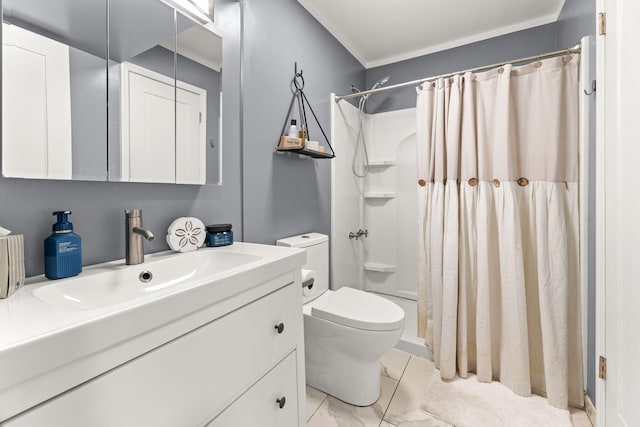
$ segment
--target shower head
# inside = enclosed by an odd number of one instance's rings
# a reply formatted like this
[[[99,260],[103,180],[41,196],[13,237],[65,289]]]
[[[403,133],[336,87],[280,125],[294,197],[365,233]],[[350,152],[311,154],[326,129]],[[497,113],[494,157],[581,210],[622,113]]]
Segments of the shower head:
[[[374,90],[379,88],[388,82],[390,78],[389,76],[386,76],[376,82],[371,88],[370,90]],[[367,98],[372,94],[368,93],[361,98],[361,99],[363,103],[366,102]],[[353,85],[352,88],[353,90]]]
[[[361,91],[358,88],[353,85],[351,85],[351,89],[352,93],[358,93]]]
[[[372,87],[371,90],[376,89],[382,86],[388,82],[390,78],[390,76],[386,76],[376,82]]]

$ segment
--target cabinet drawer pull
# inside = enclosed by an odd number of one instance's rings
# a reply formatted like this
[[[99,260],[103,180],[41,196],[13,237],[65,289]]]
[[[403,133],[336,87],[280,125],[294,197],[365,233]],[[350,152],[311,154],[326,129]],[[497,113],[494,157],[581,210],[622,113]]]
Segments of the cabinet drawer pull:
[[[278,323],[280,324],[275,325],[275,329],[277,330],[278,334],[282,334],[284,330],[284,324],[282,323]]]
[[[285,396],[282,396],[282,397],[276,400],[276,401],[278,404],[280,409],[281,409],[285,406],[286,400]]]

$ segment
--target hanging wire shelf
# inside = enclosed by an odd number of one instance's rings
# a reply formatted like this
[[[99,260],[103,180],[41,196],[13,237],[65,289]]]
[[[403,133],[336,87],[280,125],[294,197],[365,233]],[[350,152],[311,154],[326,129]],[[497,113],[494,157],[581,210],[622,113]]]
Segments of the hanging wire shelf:
[[[335,153],[324,130],[321,125],[317,116],[310,104],[306,95],[303,90],[305,84],[302,70],[298,71],[296,62],[294,68],[294,76],[291,82],[291,88],[293,93],[287,114],[280,134],[282,138],[278,141],[277,148],[277,152],[289,152],[303,155],[318,159],[335,158]],[[308,141],[310,141],[309,128],[307,120],[307,109],[311,112],[315,121],[323,136],[327,146],[331,152],[312,149],[306,146]],[[298,109],[302,132],[302,138],[300,138],[299,145],[287,146],[286,141],[288,139],[285,134],[294,105],[297,105]]]

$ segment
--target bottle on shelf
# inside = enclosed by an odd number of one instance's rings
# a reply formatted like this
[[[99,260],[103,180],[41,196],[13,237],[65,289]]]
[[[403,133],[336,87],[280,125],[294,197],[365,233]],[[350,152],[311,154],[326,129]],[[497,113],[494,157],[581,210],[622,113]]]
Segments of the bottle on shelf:
[[[304,141],[301,139],[299,137],[300,132],[298,128],[296,119],[291,119],[289,128],[287,134],[282,136],[281,141],[279,145],[279,150],[295,150],[304,148]]]
[[[306,127],[304,123],[302,123],[300,127],[300,129],[297,136],[302,142],[304,146],[304,143],[308,138]]]
[[[299,131],[297,125],[296,119],[291,119],[290,125],[287,136],[293,138],[298,138],[299,136]]]

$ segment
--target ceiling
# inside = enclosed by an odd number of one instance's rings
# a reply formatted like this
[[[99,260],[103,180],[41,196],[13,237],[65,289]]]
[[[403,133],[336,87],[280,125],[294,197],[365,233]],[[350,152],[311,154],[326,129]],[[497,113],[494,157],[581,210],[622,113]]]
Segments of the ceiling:
[[[556,21],[566,0],[298,0],[343,46],[367,68],[374,67],[420,56]]]

